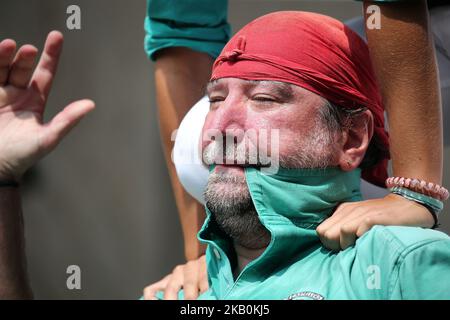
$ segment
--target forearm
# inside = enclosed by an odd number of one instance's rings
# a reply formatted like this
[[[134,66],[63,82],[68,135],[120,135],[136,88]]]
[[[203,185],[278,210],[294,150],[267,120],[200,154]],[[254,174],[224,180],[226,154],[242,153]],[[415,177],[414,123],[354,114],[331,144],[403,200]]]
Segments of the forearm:
[[[43,122],[46,103],[56,71],[62,48],[63,37],[60,32],[54,31],[49,33],[40,59],[35,69],[34,67],[38,49],[30,45],[24,45],[17,50],[15,41],[8,39],[0,42],[0,110],[0,181],[5,182],[15,180],[19,180],[21,175],[41,158],[53,150],[78,122],[89,112],[93,110],[95,106],[91,100],[81,100],[73,102],[67,106],[48,121]],[[21,207],[20,190],[16,187],[4,185],[0,186],[0,298],[19,299],[32,298],[32,293],[27,279],[24,231]]]
[[[442,126],[440,92],[436,61],[433,43],[428,24],[428,13],[425,0],[383,4],[364,1],[365,7],[371,4],[377,4],[381,9],[381,29],[366,29],[371,56],[382,94],[388,118],[390,135],[390,147],[394,176],[414,177],[441,184],[442,178]]]
[[[28,299],[32,298],[32,293],[28,281],[26,266],[24,230],[21,203],[20,192],[18,188],[12,187],[2,187],[0,190],[0,299]]]
[[[186,48],[169,48],[157,53],[155,68],[155,76],[158,110],[161,136],[163,147],[178,210],[184,237],[185,249],[185,255],[188,260],[196,259],[204,252],[204,248],[195,237],[205,218],[204,208],[184,190],[178,179],[174,165],[171,159],[171,154],[173,147],[172,134],[179,126],[184,116],[195,103],[203,96],[206,84],[209,79],[213,60],[209,55],[193,51]]]

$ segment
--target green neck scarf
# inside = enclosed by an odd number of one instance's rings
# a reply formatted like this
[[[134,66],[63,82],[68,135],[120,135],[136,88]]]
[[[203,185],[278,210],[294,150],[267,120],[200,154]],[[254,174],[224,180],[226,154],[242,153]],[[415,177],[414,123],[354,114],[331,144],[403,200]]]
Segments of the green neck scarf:
[[[245,171],[246,180],[253,202],[262,224],[271,232],[271,243],[260,257],[249,264],[243,271],[261,269],[260,272],[271,272],[270,266],[276,266],[276,261],[285,261],[291,257],[305,254],[321,245],[315,229],[323,220],[330,216],[338,205],[343,202],[359,201],[362,199],[360,191],[360,168],[346,173],[338,168],[314,169],[288,169],[280,168],[276,174],[264,174],[257,168],[247,167]],[[207,243],[213,242],[226,252],[230,252],[230,241],[218,235],[217,228],[210,220],[211,214],[206,207],[207,218],[198,236],[201,241]],[[268,264],[268,260],[274,262]]]

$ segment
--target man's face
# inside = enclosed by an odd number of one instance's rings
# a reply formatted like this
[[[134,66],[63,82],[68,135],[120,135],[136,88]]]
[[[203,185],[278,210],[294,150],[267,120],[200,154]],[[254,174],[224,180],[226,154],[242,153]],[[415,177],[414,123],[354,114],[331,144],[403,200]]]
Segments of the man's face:
[[[245,159],[244,165],[259,165],[270,160],[279,159],[281,165],[285,167],[311,167],[316,165],[318,160],[322,160],[327,156],[329,135],[322,128],[322,123],[318,123],[318,113],[326,101],[315,93],[291,84],[274,81],[252,81],[234,78],[224,78],[213,82],[208,85],[207,91],[211,104],[203,129],[203,137],[202,148],[205,161],[210,164],[214,163],[218,164],[219,169],[234,170],[230,164],[238,164],[239,159]],[[260,161],[252,161],[251,156],[253,149],[257,150]],[[217,133],[220,133],[226,146],[217,141]],[[278,134],[278,139],[271,139],[275,130]],[[216,136],[216,141],[211,141],[210,136]],[[221,166],[219,160],[229,166]],[[243,172],[240,167],[238,171]]]
[[[203,137],[202,148],[204,161],[210,164],[216,163],[216,167],[210,175],[205,195],[207,206],[222,229],[242,245],[256,248],[269,239],[261,237],[263,233],[245,181],[244,167],[248,165],[260,166],[265,160],[278,158],[281,167],[295,168],[320,167],[336,164],[335,140],[320,119],[319,110],[325,105],[325,100],[316,94],[300,87],[286,83],[271,81],[252,81],[234,78],[223,78],[209,84],[207,91],[211,104],[203,129]],[[259,154],[258,161],[247,155],[255,148]],[[278,130],[278,139],[270,140],[273,130]],[[223,141],[217,140],[217,132],[223,136]],[[214,135],[216,140],[207,139]],[[225,140],[226,135],[232,139]],[[261,137],[268,137],[267,141]]]

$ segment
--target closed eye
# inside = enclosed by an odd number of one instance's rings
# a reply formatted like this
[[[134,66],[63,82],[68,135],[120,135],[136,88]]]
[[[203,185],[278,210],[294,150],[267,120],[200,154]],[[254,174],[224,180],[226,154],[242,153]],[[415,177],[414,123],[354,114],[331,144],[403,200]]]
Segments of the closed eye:
[[[226,99],[223,97],[217,96],[213,97],[215,96],[211,97],[209,97],[209,102],[212,103],[223,101]]]
[[[277,102],[279,101],[275,98],[271,96],[261,95],[257,95],[259,96],[255,96],[252,98],[254,101],[263,102]]]

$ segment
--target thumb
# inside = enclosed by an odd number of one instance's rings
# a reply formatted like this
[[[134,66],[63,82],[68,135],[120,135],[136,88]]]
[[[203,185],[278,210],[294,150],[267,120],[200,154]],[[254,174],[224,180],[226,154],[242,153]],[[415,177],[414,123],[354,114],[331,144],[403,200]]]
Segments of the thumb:
[[[86,99],[84,100],[80,100],[72,103],[67,106],[60,112],[49,122],[45,126],[42,143],[43,143],[43,150],[49,151],[55,147],[85,115],[91,111],[95,108],[95,103],[90,100]]]

